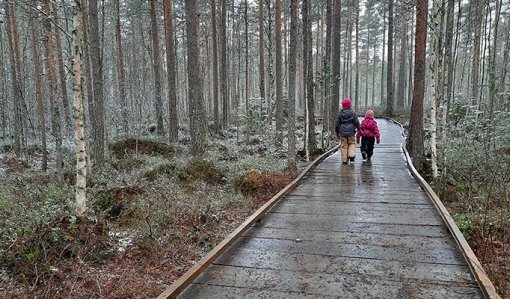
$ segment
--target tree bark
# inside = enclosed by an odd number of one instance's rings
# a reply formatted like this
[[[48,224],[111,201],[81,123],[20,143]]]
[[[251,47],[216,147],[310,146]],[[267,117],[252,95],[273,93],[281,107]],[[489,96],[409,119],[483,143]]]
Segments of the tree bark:
[[[501,12],[502,0],[496,0],[495,17],[493,28],[493,42],[491,51],[492,51],[490,59],[489,74],[489,112],[491,117],[494,109],[496,94],[498,90],[498,86],[496,84],[496,60],[497,54],[496,56],[497,51],[498,29],[500,16]]]
[[[282,64],[281,36],[281,0],[275,0],[275,37],[276,59],[275,63],[276,69],[276,141],[276,146],[281,147],[283,143],[283,107]]]
[[[73,104],[73,111],[76,149],[76,182],[75,187],[76,193],[75,197],[76,207],[76,216],[83,219],[87,216],[86,197],[86,187],[87,161],[85,145],[85,132],[83,122],[83,81],[82,74],[83,34],[82,30],[83,26],[83,9],[81,0],[74,0],[73,23],[73,41],[72,45],[74,85],[73,86],[74,99]]]
[[[221,89],[223,109],[222,112],[222,130],[226,130],[228,125],[229,105],[227,85],[227,36],[226,31],[227,11],[227,7],[226,0],[221,0],[222,6],[221,18],[222,18],[220,29],[221,39]]]
[[[157,30],[156,3],[157,4],[155,0],[149,0],[150,4],[151,28],[152,45],[153,59],[153,70],[155,82],[155,98],[156,120],[156,133],[160,136],[164,134],[163,113],[163,108],[161,92],[161,66],[159,46],[159,36]]]
[[[245,32],[245,46],[244,44],[245,50],[245,102],[246,114],[249,118],[250,114],[249,101],[249,37],[248,16],[248,0],[245,0],[244,10]]]
[[[334,4],[334,10],[332,30],[333,39],[332,60],[333,84],[333,90],[331,104],[331,119],[330,128],[332,136],[335,136],[335,122],[338,112],[340,96],[339,92],[340,88],[340,64],[341,42],[341,0],[333,0]]]
[[[289,54],[288,71],[289,76],[288,95],[289,100],[288,103],[288,119],[287,123],[288,129],[288,164],[293,168],[296,164],[296,159],[295,155],[296,149],[295,122],[295,106],[296,84],[296,61],[298,44],[297,46],[298,32],[298,0],[291,0],[290,16],[291,20],[290,29]]]
[[[386,115],[389,117],[393,117],[393,94],[394,90],[393,79],[393,24],[394,21],[393,18],[393,6],[394,0],[389,0],[388,11],[388,42],[387,47],[388,51],[387,74],[387,86],[386,109]]]
[[[39,62],[38,44],[36,36],[36,32],[37,32],[34,18],[31,9],[29,9],[30,19],[30,24],[32,43],[32,53],[34,62],[35,80],[35,90],[37,102],[38,110],[39,127],[41,139],[42,147],[42,155],[41,168],[43,171],[47,171],[48,153],[47,155],[46,125],[44,103],[43,99],[42,84],[42,77],[40,61]]]
[[[398,74],[399,82],[398,80],[397,99],[397,107],[403,108],[405,104],[405,97],[407,80],[407,65],[406,67],[407,58],[406,56],[408,51],[407,46],[407,17],[403,16],[402,32],[401,37],[401,46],[399,56],[400,54],[399,61],[399,70]]]
[[[313,62],[312,49],[313,45],[312,40],[312,26],[310,18],[310,0],[303,0],[302,15],[303,13],[303,40],[304,38],[303,53],[306,73],[305,77],[306,87],[306,117],[307,131],[306,129],[307,137],[307,154],[315,153],[317,148],[315,134],[315,114],[314,91]]]
[[[122,131],[125,137],[127,137],[129,133],[128,108],[126,96],[125,71],[124,62],[121,30],[120,17],[120,0],[115,0],[116,10],[116,40],[117,44],[118,64],[119,95],[120,97],[121,111]]]
[[[55,28],[55,41],[56,51],[58,54],[58,58],[59,72],[61,91],[61,96],[63,105],[64,113],[65,124],[64,129],[70,129],[72,123],[71,118],[71,114],[67,89],[67,80],[65,72],[65,67],[63,59],[63,49],[61,43],[60,30],[58,13],[57,6],[55,2],[53,2],[53,12]]]
[[[474,27],[474,42],[472,51],[471,80],[471,96],[469,100],[470,101],[469,105],[477,105],[479,100],[479,84],[480,62],[481,43],[482,27],[483,18],[485,1],[479,0],[475,1],[474,10],[472,13],[472,18],[475,22]]]
[[[360,64],[359,60],[359,16],[360,12],[359,7],[359,0],[355,0],[355,8],[356,12],[355,17],[355,53],[356,57],[355,64],[355,73],[356,77],[355,82],[354,103],[354,107],[358,107],[359,102],[359,78],[360,74],[359,65]]]
[[[211,23],[213,56],[213,83],[213,107],[214,113],[213,111],[214,117],[213,115],[215,130],[218,133],[221,127],[220,122],[219,110],[218,87],[218,51],[217,32],[216,9],[216,0],[211,0],[210,4],[211,6]]]
[[[46,35],[45,39],[46,45],[46,67],[49,74],[50,86],[49,91],[50,97],[53,103],[52,120],[52,133],[55,139],[56,151],[56,168],[59,173],[63,166],[62,147],[62,138],[60,114],[60,105],[57,90],[57,81],[55,64],[54,59],[53,36],[51,22],[49,18],[50,15],[49,0],[44,0],[44,4],[43,9],[47,17],[46,18],[44,24],[46,31]]]
[[[15,40],[17,40],[17,36],[15,28],[16,24],[14,17],[14,9],[13,4],[10,5],[6,0],[5,5],[8,43],[11,73],[11,81],[13,88],[14,114],[14,148],[15,154],[19,157],[21,157],[22,151],[22,119],[21,114],[22,100],[21,83],[19,75],[18,63],[17,63],[19,55],[17,50],[20,49],[15,46]]]
[[[260,107],[260,114],[263,115],[263,103],[266,102],[265,89],[265,73],[264,50],[264,8],[263,4],[264,0],[258,0],[259,8],[259,64],[259,91],[261,100]]]
[[[192,154],[196,155],[202,153],[204,148],[205,140],[206,125],[204,111],[202,82],[200,68],[199,36],[199,12],[197,0],[188,0],[185,2],[186,22],[187,44],[187,51],[188,57],[187,61],[188,77],[188,84],[189,114],[190,122],[191,144]]]
[[[94,138],[93,139],[93,150],[95,165],[100,166],[104,163],[104,147],[105,139],[104,116],[103,74],[103,66],[101,54],[101,47],[99,39],[100,35],[99,31],[98,22],[97,0],[89,0],[89,18],[88,23],[90,36],[89,45],[90,46],[89,50],[92,70],[93,92],[94,109],[91,113],[91,121]]]
[[[333,0],[327,0],[326,13],[326,39],[324,67],[326,77],[324,91],[325,89],[325,103],[327,103],[325,110],[327,111],[324,116],[323,122],[327,125],[331,137],[333,137],[334,125],[336,118],[335,103],[337,100],[331,97],[331,83],[332,81],[331,64],[332,24],[333,24],[332,18]]]
[[[423,104],[425,88],[426,58],[425,60],[426,48],[427,22],[428,0],[417,0],[415,47],[415,58],[413,99],[411,109],[409,134],[406,146],[413,160],[414,166],[419,170],[421,170],[421,163],[423,156],[424,135],[423,122]]]
[[[170,117],[169,127],[169,138],[170,142],[174,142],[178,140],[178,125],[177,102],[176,76],[175,50],[172,7],[172,0],[164,0],[163,3],[164,10],[165,28],[166,60],[167,65],[168,81],[169,113]],[[215,11],[213,12],[213,49],[214,53],[213,64],[213,74],[214,94],[215,124],[219,127],[218,106],[217,60],[216,24]],[[216,1],[212,0],[211,3]]]

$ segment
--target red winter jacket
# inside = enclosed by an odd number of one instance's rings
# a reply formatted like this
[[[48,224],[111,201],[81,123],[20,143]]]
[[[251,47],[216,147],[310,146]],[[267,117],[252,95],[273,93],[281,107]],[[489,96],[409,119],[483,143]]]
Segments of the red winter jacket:
[[[361,126],[356,135],[356,142],[359,143],[360,139],[360,137],[364,136],[365,137],[376,137],[376,140],[379,145],[380,141],[380,134],[377,123],[374,119],[370,118],[366,118],[362,121]]]

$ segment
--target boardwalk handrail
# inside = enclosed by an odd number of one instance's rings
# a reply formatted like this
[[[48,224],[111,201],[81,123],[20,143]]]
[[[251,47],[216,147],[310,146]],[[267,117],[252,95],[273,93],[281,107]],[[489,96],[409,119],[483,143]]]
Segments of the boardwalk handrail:
[[[492,299],[500,299],[500,297],[497,293],[496,290],[470,246],[459,229],[448,211],[432,188],[419,173],[414,166],[404,143],[402,145],[402,149],[405,155],[409,169],[419,184],[429,196],[439,212],[441,217],[446,224],[455,241],[460,249],[477,282],[485,297]],[[395,120],[387,119],[398,125],[403,129],[403,126]]]
[[[247,219],[235,230],[231,233],[220,243],[216,246],[204,257],[200,260],[162,293],[157,297],[158,299],[175,298],[187,287],[211,264],[222,254],[242,235],[256,222],[264,216],[266,212],[278,202],[282,198],[295,188],[307,173],[320,162],[333,153],[339,148],[339,144],[316,159],[310,164],[288,185],[274,196]]]

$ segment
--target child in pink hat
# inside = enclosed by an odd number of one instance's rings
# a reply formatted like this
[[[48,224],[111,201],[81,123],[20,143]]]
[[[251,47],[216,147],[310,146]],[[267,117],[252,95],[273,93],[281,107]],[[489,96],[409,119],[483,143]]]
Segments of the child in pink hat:
[[[365,119],[362,121],[361,126],[356,135],[356,141],[359,145],[361,137],[361,152],[363,159],[370,161],[373,154],[374,146],[375,142],[380,143],[380,134],[377,123],[374,119],[374,110],[368,110],[365,114]]]
[[[352,101],[347,98],[342,101],[342,110],[338,113],[337,118],[335,130],[338,138],[340,139],[341,147],[341,155],[342,163],[346,164],[350,161],[354,161],[356,153],[355,139],[356,131],[359,131],[360,127],[359,121],[357,116],[352,107]]]

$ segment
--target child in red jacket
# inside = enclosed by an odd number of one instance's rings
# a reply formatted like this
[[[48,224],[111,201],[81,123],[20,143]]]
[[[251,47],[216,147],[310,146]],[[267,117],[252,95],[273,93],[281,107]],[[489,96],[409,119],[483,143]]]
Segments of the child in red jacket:
[[[374,119],[374,110],[368,110],[365,114],[365,119],[362,121],[361,126],[356,135],[356,142],[359,144],[361,137],[361,152],[363,159],[370,161],[372,156],[375,142],[380,143],[380,134],[377,123]]]

